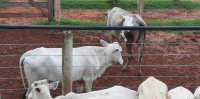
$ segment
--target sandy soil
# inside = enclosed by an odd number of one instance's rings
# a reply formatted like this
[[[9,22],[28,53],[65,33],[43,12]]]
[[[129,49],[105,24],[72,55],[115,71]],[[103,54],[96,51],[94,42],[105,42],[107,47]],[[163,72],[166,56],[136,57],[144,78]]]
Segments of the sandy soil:
[[[146,42],[144,50],[144,55],[142,63],[142,76],[138,77],[135,76],[136,72],[137,64],[137,57],[134,57],[129,68],[128,72],[122,72],[122,66],[116,64],[108,68],[101,78],[99,78],[94,82],[93,86],[93,90],[101,89],[117,85],[128,87],[132,89],[136,90],[139,85],[143,81],[149,76],[154,76],[168,85],[169,89],[173,88],[177,86],[183,86],[189,89],[193,92],[196,87],[200,85],[199,74],[200,76],[200,66],[199,68],[200,60],[199,56],[200,50],[200,31],[188,31],[180,32],[177,34],[167,32],[157,31],[148,31],[147,36]],[[57,31],[57,35],[48,35],[49,30],[8,30],[0,29],[0,47],[0,78],[8,78],[6,79],[0,79],[0,93],[3,99],[13,99],[14,96],[17,99],[21,99],[23,91],[23,87],[19,72],[18,64],[19,58],[24,52],[34,48],[43,46],[46,47],[62,47],[62,43],[63,39],[62,31]],[[160,20],[173,19],[191,19],[200,17],[200,10],[175,10],[171,11],[144,11],[144,19]],[[109,42],[109,37],[105,31],[99,31],[96,33],[91,33],[95,31],[88,31],[84,32],[78,31],[74,31],[74,37],[73,39],[74,43],[74,47],[82,46],[87,45],[99,45],[99,39],[103,39]],[[80,20],[99,21],[104,21],[104,18],[102,14],[105,11],[99,10],[71,10],[67,11],[63,10],[62,12],[62,16]],[[40,18],[12,18],[8,19],[4,18],[0,18],[0,24],[29,24],[34,21],[38,20],[47,19],[44,17]],[[36,13],[40,11],[33,8],[9,8],[7,9],[0,10],[0,12],[34,12]],[[61,93],[61,89],[57,89],[59,90],[53,92],[53,97]],[[122,44],[123,50],[124,60],[126,59],[125,52],[126,47]],[[132,52],[136,52],[136,47],[134,47]],[[131,11],[129,12],[135,13],[135,11]],[[74,87],[72,91],[76,91]]]

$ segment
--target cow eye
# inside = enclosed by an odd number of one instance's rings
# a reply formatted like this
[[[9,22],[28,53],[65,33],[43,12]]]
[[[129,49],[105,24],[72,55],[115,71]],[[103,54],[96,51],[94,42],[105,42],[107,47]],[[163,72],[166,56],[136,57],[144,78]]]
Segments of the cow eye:
[[[33,84],[36,86],[39,84],[37,83]]]
[[[119,49],[116,49],[115,52],[119,51]]]

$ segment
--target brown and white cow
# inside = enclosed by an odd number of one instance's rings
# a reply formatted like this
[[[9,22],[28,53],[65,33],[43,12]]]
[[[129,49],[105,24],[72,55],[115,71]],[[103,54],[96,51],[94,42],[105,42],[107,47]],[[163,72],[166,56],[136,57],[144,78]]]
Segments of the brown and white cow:
[[[125,41],[126,45],[127,56],[127,60],[123,68],[123,72],[124,71],[128,70],[128,66],[132,58],[132,47],[133,43],[137,44],[138,48],[138,65],[142,64],[141,63],[142,59],[142,52],[144,44],[146,33],[144,30],[111,30],[111,42],[113,42],[116,37],[119,40],[123,39]],[[107,11],[103,14],[105,14],[105,18],[107,22],[107,26],[131,26],[135,27],[140,26],[147,26],[147,25],[139,14],[133,14],[122,9],[118,7],[115,7],[110,10]],[[139,66],[138,66],[138,70],[137,75],[141,75],[141,70]]]

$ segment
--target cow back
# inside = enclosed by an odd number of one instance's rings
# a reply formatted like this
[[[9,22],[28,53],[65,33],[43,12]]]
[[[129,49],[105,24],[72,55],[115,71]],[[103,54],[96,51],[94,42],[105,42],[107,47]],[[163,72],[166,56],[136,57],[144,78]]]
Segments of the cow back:
[[[168,92],[167,97],[169,99],[193,99],[193,94],[187,89],[181,86],[180,86],[178,87],[177,87],[173,89],[172,89]]]
[[[143,82],[142,83],[138,88],[138,90],[139,98],[137,99],[167,99],[166,97],[168,89],[165,83],[162,82],[153,77],[150,77]]]

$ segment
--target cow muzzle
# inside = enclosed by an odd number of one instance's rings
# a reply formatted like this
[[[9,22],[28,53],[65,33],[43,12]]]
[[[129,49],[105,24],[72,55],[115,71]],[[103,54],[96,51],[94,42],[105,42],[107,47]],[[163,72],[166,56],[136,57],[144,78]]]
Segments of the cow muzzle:
[[[123,59],[121,59],[123,58],[119,59],[119,64],[122,65],[123,63]]]

